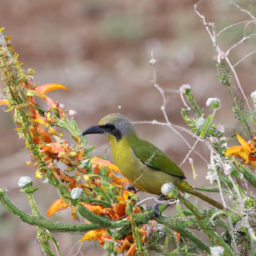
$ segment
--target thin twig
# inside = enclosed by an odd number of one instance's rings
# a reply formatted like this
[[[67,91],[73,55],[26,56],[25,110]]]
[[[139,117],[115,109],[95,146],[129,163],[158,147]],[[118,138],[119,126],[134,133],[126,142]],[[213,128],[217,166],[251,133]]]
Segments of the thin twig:
[[[251,24],[251,20],[246,20],[248,21],[243,21],[232,24],[224,28],[218,32],[215,36],[216,39],[220,34],[229,29],[233,27],[241,24],[248,23],[250,22]]]
[[[251,110],[251,108],[249,104],[249,102],[244,92],[237,74],[235,70],[228,57],[228,54],[230,50],[231,50],[239,44],[242,44],[240,43],[244,42],[244,38],[242,39],[236,44],[232,47],[226,52],[222,51],[216,42],[216,34],[215,32],[212,33],[209,28],[209,24],[211,23],[206,22],[205,16],[200,13],[197,9],[198,5],[201,2],[199,1],[198,3],[194,5],[194,10],[197,14],[202,20],[205,27],[212,41],[214,47],[219,56],[221,56],[225,59],[234,75],[236,81],[240,91],[242,91],[241,92],[249,110]],[[214,32],[214,25],[215,24],[210,24],[212,25],[210,26]],[[236,5],[235,3],[234,5]]]
[[[156,69],[154,64],[153,67],[153,77],[152,82],[154,86],[160,93],[162,97],[163,103],[161,107],[162,112],[165,118],[167,124],[169,128],[181,138],[189,148],[193,151],[203,160],[207,163],[209,162],[199,153],[193,149],[189,143],[180,132],[176,129],[175,129],[173,125],[170,121],[166,112],[166,105],[167,103],[164,91],[157,83],[157,74]],[[154,59],[153,52],[151,52],[151,58]]]
[[[256,52],[256,50],[253,51],[246,55],[240,60],[235,64],[232,66],[235,67],[236,66],[241,62],[251,55]]]
[[[255,19],[255,16],[254,16],[249,12],[247,10],[243,9],[238,5],[232,1],[230,3],[234,5],[236,7],[241,11],[246,13],[253,19]]]

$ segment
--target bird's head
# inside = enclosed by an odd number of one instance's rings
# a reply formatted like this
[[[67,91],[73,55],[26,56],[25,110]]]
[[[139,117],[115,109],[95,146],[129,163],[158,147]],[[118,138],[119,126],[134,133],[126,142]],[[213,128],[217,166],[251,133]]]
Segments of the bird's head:
[[[91,126],[91,127],[84,131],[82,135],[93,134],[103,134],[109,138],[114,138],[118,141],[117,142],[121,140],[123,137],[128,136],[132,134],[136,135],[135,132],[134,128],[132,124],[127,118],[122,115],[118,113],[113,113],[104,117],[99,121],[98,125]]]

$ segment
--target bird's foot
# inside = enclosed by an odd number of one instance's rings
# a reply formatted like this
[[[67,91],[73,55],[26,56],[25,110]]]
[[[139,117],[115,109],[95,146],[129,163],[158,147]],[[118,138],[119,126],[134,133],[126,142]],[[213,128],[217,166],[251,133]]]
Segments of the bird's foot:
[[[158,194],[157,201],[163,201],[168,200],[168,196],[161,194],[159,196]]]
[[[134,187],[133,184],[129,184],[127,187],[127,190],[135,193],[136,193],[140,191]]]
[[[160,208],[160,204],[153,204],[150,208],[152,211],[153,209],[154,215],[156,218],[157,218],[161,216],[161,214],[159,210]]]

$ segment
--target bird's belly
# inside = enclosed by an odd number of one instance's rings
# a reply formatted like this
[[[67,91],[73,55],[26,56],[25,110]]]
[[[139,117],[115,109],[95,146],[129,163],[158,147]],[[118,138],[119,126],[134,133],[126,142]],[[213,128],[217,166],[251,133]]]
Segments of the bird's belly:
[[[174,183],[177,178],[163,172],[155,170],[145,165],[133,155],[133,151],[128,158],[129,154],[126,154],[126,159],[123,159],[117,156],[114,156],[114,161],[116,165],[117,165],[124,176],[133,183],[136,188],[143,192],[154,194],[161,194],[161,188],[164,183],[170,183],[168,182]]]
[[[174,179],[176,178],[168,174],[158,171],[156,171],[150,168],[147,168],[140,178],[134,184],[140,191],[149,193],[153,194],[157,194],[157,195],[161,193],[161,187],[166,183],[174,183]]]

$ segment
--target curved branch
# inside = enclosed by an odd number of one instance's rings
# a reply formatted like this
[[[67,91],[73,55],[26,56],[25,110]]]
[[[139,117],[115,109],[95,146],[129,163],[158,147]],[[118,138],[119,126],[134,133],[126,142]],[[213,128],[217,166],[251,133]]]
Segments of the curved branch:
[[[109,221],[103,224],[78,224],[79,225],[66,224],[58,222],[53,222],[49,220],[37,218],[38,217],[33,217],[25,213],[18,208],[14,205],[12,203],[8,197],[7,196],[7,190],[1,189],[0,190],[0,200],[2,204],[7,210],[11,212],[22,220],[22,221],[32,225],[45,228],[49,230],[49,231],[62,232],[84,233],[84,232],[101,228],[115,228],[122,227],[130,223],[128,220],[115,221]]]

